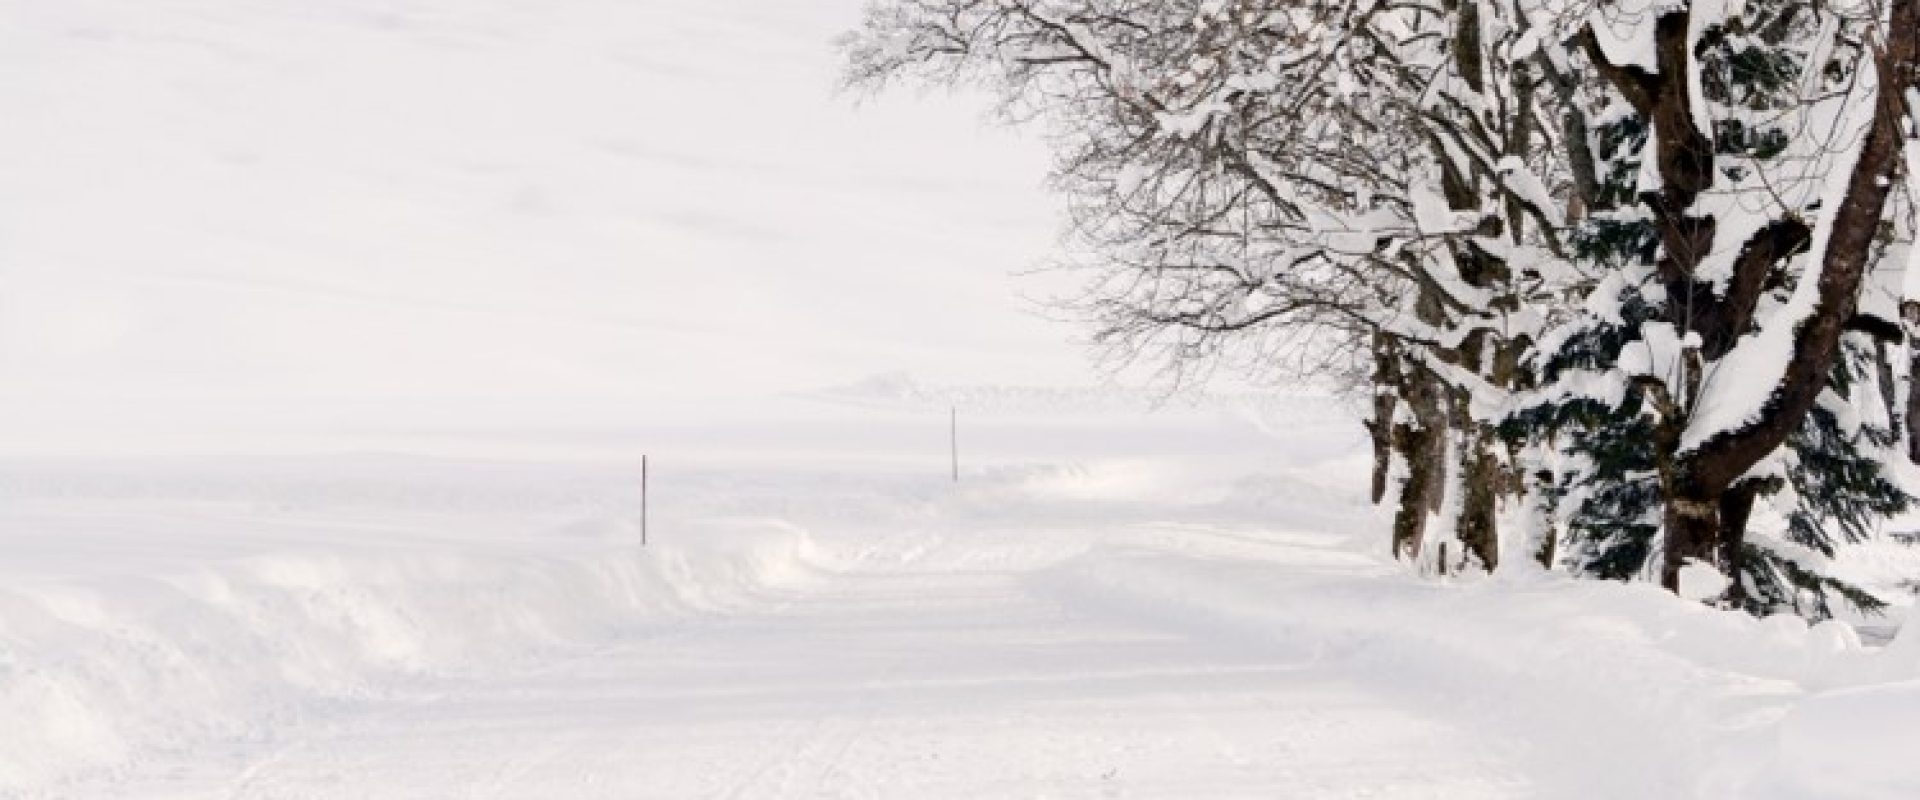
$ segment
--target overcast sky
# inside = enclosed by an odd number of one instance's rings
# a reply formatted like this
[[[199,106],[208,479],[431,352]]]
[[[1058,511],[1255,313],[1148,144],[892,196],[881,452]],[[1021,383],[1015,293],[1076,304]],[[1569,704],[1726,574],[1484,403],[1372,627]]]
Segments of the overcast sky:
[[[534,408],[789,391],[903,370],[935,382],[1079,384],[1091,379],[1071,329],[1035,317],[1019,297],[1048,289],[1011,276],[1044,260],[1055,244],[1057,204],[1040,189],[1046,160],[1035,140],[983,123],[981,99],[906,91],[866,103],[837,92],[833,36],[856,21],[860,0],[61,0],[3,0],[0,34],[0,346],[0,427],[55,443],[68,432],[111,427],[309,423],[351,413],[396,423],[454,408]]]

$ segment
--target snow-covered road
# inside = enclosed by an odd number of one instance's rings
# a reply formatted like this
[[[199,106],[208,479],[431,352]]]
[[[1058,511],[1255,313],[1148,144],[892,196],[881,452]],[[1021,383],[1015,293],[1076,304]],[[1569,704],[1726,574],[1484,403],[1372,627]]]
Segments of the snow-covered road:
[[[1377,512],[1360,495],[1366,453],[1340,404],[1316,397],[1217,402],[1145,416],[1108,397],[972,392],[966,479],[955,485],[921,447],[945,433],[947,399],[868,390],[754,405],[757,429],[718,416],[690,432],[640,432],[673,456],[655,461],[652,547],[638,546],[636,462],[601,456],[503,461],[395,455],[0,461],[0,716],[0,798],[1407,797],[1820,797],[1851,777],[1854,797],[1902,797],[1917,781],[1903,740],[1845,724],[1866,709],[1886,717],[1920,705],[1920,637],[1865,649],[1844,625],[1756,619],[1679,602],[1657,589],[1509,571],[1495,580],[1453,581],[1413,575],[1384,555]],[[475,438],[458,449],[507,446]]]
[[[1020,797],[1500,797],[1525,795],[1529,780],[1484,740],[1415,713],[1295,649],[1059,598],[1033,563],[961,570],[944,550],[960,548],[971,562],[996,543],[955,537],[904,561],[880,550],[854,565],[761,593],[741,609],[680,624],[628,631],[610,644],[502,675],[419,679],[363,699],[336,704],[269,738],[155,762],[97,787],[98,794],[137,797]],[[1005,531],[1006,540],[1054,535],[1044,531]]]

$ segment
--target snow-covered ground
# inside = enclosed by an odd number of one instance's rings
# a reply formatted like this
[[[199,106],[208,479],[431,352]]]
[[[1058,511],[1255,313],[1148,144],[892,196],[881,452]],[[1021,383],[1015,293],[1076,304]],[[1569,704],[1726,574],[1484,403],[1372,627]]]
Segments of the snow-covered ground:
[[[369,454],[264,458],[24,459],[0,463],[0,691],[1,797],[1623,797],[1899,797],[1913,790],[1920,646],[1863,647],[1844,626],[1754,620],[1685,605],[1654,589],[1521,576],[1464,585],[1409,575],[1382,556],[1379,520],[1360,494],[1364,455],[1357,427],[1339,402],[1315,396],[1213,399],[1143,413],[1126,398],[1067,392],[903,390],[897,382],[764,400],[756,456],[651,459],[650,547],[639,547],[637,456],[593,448],[511,460]],[[947,407],[962,397],[963,480],[947,477]]]
[[[1713,613],[1648,589],[1515,575],[1469,584],[1408,575],[1384,556],[1383,522],[1365,502],[1361,430],[1341,403],[1307,392],[1152,405],[1148,393],[984,387],[1090,383],[1065,331],[1023,311],[1016,295],[1052,287],[1007,275],[1040,262],[1053,242],[1041,144],[975,125],[977,101],[835,96],[832,35],[857,19],[859,0],[0,0],[0,752],[0,797],[1905,797],[1920,794],[1920,634],[1864,647],[1847,628]],[[1920,559],[1889,548],[1847,566],[1863,579],[1892,584]],[[639,547],[639,460],[651,459],[650,546]],[[963,481],[949,479],[949,411],[958,409]]]

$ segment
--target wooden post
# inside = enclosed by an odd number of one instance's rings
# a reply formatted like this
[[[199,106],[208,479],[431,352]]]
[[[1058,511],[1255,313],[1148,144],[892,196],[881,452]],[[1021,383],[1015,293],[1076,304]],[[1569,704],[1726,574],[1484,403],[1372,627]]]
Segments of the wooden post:
[[[648,543],[648,457],[643,455],[642,460],[641,483],[641,498],[640,521],[641,544],[644,549]]]
[[[959,479],[959,471],[957,445],[957,406],[950,407],[950,444],[952,475],[952,480],[957,483]]]

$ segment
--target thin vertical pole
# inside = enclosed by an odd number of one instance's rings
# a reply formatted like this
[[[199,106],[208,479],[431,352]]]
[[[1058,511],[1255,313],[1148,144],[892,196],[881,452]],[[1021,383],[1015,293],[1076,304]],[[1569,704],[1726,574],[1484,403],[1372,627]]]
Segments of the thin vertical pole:
[[[641,499],[640,522],[641,544],[643,548],[647,546],[648,540],[648,457],[643,455],[642,459],[641,484]]]
[[[950,443],[952,474],[952,480],[957,483],[959,479],[959,469],[957,443],[957,406],[950,407]]]

